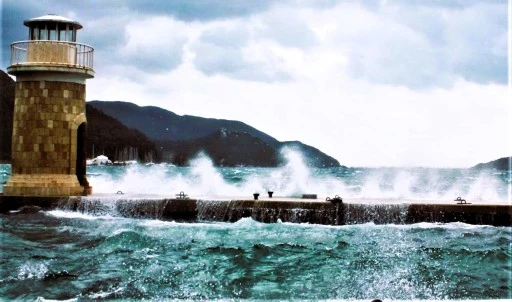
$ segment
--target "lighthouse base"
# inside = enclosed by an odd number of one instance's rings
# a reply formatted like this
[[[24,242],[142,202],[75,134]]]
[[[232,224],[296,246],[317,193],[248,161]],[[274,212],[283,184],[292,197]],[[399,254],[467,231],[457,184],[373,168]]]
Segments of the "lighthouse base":
[[[3,188],[3,194],[6,196],[73,196],[88,195],[92,193],[92,188],[81,186],[76,176],[77,175],[55,174],[32,174],[28,175],[20,174],[16,174],[11,176]]]

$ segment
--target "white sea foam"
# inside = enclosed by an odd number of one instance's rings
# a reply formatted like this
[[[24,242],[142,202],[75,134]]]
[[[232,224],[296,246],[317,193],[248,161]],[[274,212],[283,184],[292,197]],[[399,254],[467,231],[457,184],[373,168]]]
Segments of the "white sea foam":
[[[275,226],[314,229],[339,229],[368,228],[387,228],[410,229],[481,229],[491,227],[487,225],[473,225],[460,222],[440,223],[423,222],[411,224],[375,224],[374,222],[370,222],[361,224],[345,225],[329,225],[305,223],[283,222],[279,218]],[[257,221],[250,217],[244,217],[234,223],[218,222],[195,223],[153,220],[140,220],[139,225],[150,228],[166,228],[185,227],[211,229],[236,229],[249,228],[253,229],[258,228],[264,228],[271,227],[273,224],[264,223]]]
[[[179,223],[177,223],[174,221],[164,221],[156,219],[152,219],[150,220],[141,220],[140,223],[143,226],[153,228],[158,227],[156,228],[165,227],[173,227],[179,225]]]
[[[49,270],[47,266],[43,263],[37,263],[29,261],[21,265],[19,269],[18,270],[18,274],[17,276],[18,280],[35,279],[43,279],[45,275]]]
[[[78,301],[78,298],[75,298],[63,300],[47,299],[43,297],[36,297],[38,298],[34,301],[37,302],[67,302],[71,302]]]
[[[442,223],[434,222],[435,223],[429,222],[423,222],[411,224],[395,224],[377,225],[372,222],[366,224],[356,225],[359,226],[366,226],[382,228],[387,228],[410,229],[454,229],[458,230],[465,229],[482,229],[492,227],[488,225],[475,225],[459,222]]]
[[[61,210],[51,210],[53,211],[48,211],[44,214],[59,218],[79,219],[92,220],[104,219],[105,220],[118,219],[122,219],[123,218],[115,217],[110,215],[96,216],[91,215],[78,212],[67,211]]]
[[[88,298],[96,300],[97,299],[107,299],[112,297],[113,295],[114,294],[122,291],[123,289],[124,291],[124,287],[120,287],[110,292],[104,292],[94,293],[89,295]]]
[[[138,220],[136,223],[141,226],[147,227],[151,229],[179,228],[193,228],[202,229],[200,228],[209,229],[223,229],[232,226],[236,224],[224,222],[205,222],[201,223],[193,222],[183,222],[169,221],[165,221],[154,219]]]
[[[111,194],[120,191],[129,194],[152,194],[172,196],[182,191],[191,196],[252,196],[252,193],[258,192],[263,195],[270,189],[276,197],[298,197],[306,193],[316,194],[321,198],[337,195],[347,198],[370,198],[440,200],[452,201],[460,195],[467,200],[474,200],[495,202],[508,200],[506,185],[500,178],[500,174],[494,174],[490,171],[473,172],[463,171],[454,176],[442,169],[397,169],[387,168],[350,170],[351,175],[343,178],[308,167],[300,153],[291,149],[283,149],[281,153],[286,165],[273,169],[254,169],[254,173],[248,173],[250,168],[235,168],[233,174],[243,179],[235,183],[225,179],[220,171],[205,154],[201,154],[190,162],[190,168],[184,169],[155,165],[149,167],[138,165],[129,166],[120,178],[106,173],[88,175],[95,192]]]

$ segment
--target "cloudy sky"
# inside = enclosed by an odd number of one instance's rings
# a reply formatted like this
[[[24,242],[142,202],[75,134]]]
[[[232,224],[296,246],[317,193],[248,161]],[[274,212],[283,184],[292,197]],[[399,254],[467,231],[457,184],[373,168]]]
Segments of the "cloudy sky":
[[[458,0],[391,0],[247,1],[204,0],[152,1],[127,0],[99,1],[1,0],[1,69],[5,70],[9,64],[9,43],[27,39],[27,30],[22,21],[52,12],[79,21],[84,27],[78,34],[78,41],[95,47],[95,78],[87,82],[87,100],[128,101],[142,106],[155,105],[180,114],[240,120],[281,140],[298,140],[318,148],[349,166],[402,166],[465,167],[512,154],[511,107],[507,88],[509,47],[508,14],[510,7],[506,0],[486,1]]]

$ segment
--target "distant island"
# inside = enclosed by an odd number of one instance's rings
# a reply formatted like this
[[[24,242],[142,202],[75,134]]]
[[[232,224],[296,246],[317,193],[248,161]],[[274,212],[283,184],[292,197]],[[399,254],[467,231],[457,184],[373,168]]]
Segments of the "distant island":
[[[307,164],[314,167],[341,167],[340,163],[332,157],[311,146],[295,141],[280,142],[271,136],[239,121],[205,118],[193,116],[180,116],[172,112],[154,106],[142,107],[126,102],[115,102],[94,101],[86,103],[87,127],[87,151],[90,158],[99,155],[105,155],[114,161],[137,160],[141,162],[168,162],[180,166],[187,165],[190,159],[202,152],[209,156],[216,166],[249,166],[274,167],[284,163],[279,151],[284,147],[292,148],[302,153]],[[15,82],[4,72],[0,70],[0,135],[0,161],[10,163],[15,87]]]
[[[477,170],[490,169],[504,171],[508,171],[511,169],[512,165],[512,156],[510,157],[505,157],[485,163],[481,163],[474,166],[472,169],[479,169]]]

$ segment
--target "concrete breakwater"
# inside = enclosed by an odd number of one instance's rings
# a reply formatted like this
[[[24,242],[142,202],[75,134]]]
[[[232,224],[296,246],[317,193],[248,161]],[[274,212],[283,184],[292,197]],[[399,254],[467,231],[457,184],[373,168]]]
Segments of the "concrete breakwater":
[[[411,201],[403,200],[369,200],[361,199],[347,200],[342,203],[333,203],[324,201],[293,198],[277,198],[261,200],[254,200],[235,198],[204,198],[190,199],[168,198],[164,196],[130,196],[120,195],[73,197],[54,197],[6,196],[0,195],[0,213],[13,214],[30,211],[60,209],[94,215],[107,215],[136,218],[148,218],[182,222],[206,222],[211,221],[234,222],[246,217],[265,223],[283,222],[337,225],[358,224],[372,222],[376,224],[407,224],[423,222],[461,222],[478,225],[512,226],[512,205],[508,203],[481,203],[461,204],[446,202]]]

